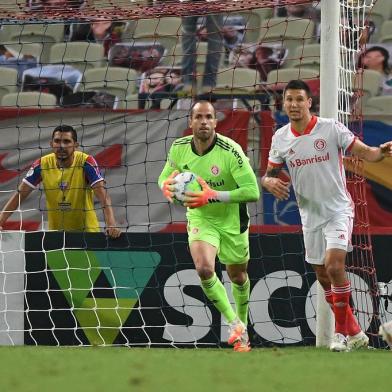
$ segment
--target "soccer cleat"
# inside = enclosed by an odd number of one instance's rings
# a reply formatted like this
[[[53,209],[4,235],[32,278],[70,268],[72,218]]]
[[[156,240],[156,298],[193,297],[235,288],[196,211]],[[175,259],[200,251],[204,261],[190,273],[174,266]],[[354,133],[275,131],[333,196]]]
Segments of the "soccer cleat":
[[[343,352],[348,351],[347,343],[347,339],[346,338],[343,334],[339,333],[335,333],[330,346],[330,350],[336,352]]]
[[[392,321],[390,321],[380,326],[379,331],[379,335],[381,335],[384,341],[386,341],[391,349],[392,349]]]
[[[245,331],[242,335],[239,341],[237,341],[234,345],[234,351],[237,352],[247,352],[251,351],[250,342],[249,344],[249,339],[247,331]]]
[[[233,345],[237,342],[239,342],[244,334],[247,333],[246,328],[246,327],[243,322],[242,323],[239,319],[235,319],[229,326],[229,334],[228,343],[229,345]]]
[[[369,339],[366,334],[362,331],[359,332],[359,333],[353,336],[348,336],[347,339],[347,346],[348,350],[354,350],[362,348],[366,348],[368,347]]]

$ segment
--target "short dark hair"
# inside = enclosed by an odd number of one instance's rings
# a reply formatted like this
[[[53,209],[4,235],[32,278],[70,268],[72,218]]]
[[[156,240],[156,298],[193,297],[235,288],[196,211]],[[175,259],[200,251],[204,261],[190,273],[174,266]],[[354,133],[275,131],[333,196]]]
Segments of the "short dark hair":
[[[190,118],[194,117],[193,116],[194,109],[195,105],[200,104],[210,104],[212,107],[214,112],[214,116],[216,119],[216,110],[214,106],[210,101],[206,100],[200,100],[195,102],[194,102],[191,107],[190,112]]]
[[[291,89],[296,90],[304,90],[309,98],[311,97],[311,91],[307,83],[306,83],[302,80],[298,79],[296,80],[292,80],[288,82],[284,90],[283,96],[285,96],[287,90]]]
[[[390,57],[389,53],[387,49],[381,46],[373,46],[369,48],[360,56],[358,63],[358,67],[363,67],[363,59],[366,55],[367,54],[373,52],[380,52],[383,56],[384,57],[383,64],[383,70],[386,75],[390,72],[389,61],[389,57]]]
[[[64,125],[60,125],[55,128],[52,134],[52,139],[53,139],[56,132],[66,133],[70,133],[72,134],[72,138],[74,142],[77,142],[77,134],[76,130],[71,126],[67,125],[62,124]]]

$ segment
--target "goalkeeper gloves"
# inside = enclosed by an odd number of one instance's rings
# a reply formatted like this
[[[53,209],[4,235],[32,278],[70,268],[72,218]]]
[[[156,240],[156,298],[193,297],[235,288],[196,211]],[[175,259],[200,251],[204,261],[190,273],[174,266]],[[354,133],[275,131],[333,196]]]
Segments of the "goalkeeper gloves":
[[[174,170],[168,177],[165,181],[163,181],[161,190],[165,198],[171,203],[173,203],[174,191],[174,186],[175,182],[174,178],[179,172],[178,170]]]
[[[185,192],[184,205],[185,207],[194,208],[198,208],[210,203],[221,202],[229,202],[229,192],[222,192],[216,191],[210,188],[204,179],[197,177],[197,180],[202,187],[202,191],[196,192]]]

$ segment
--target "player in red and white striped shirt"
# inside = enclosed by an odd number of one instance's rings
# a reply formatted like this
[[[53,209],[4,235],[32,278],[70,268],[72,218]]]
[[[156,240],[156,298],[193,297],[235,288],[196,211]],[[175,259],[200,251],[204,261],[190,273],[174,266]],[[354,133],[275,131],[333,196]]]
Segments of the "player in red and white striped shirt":
[[[351,286],[345,271],[345,262],[347,251],[351,251],[351,239],[354,211],[353,202],[347,189],[343,161],[344,154],[348,152],[370,162],[376,162],[392,155],[392,141],[388,142],[376,147],[368,146],[355,137],[344,125],[334,120],[316,117],[310,113],[312,102],[308,85],[300,79],[288,82],[284,92],[284,108],[291,122],[277,130],[272,139],[268,167],[262,181],[262,186],[280,200],[288,199],[290,183],[278,178],[281,169],[285,164],[289,172],[301,216],[306,254],[306,261],[312,265],[318,280],[324,289],[327,302],[331,305],[335,316],[335,334],[330,348],[334,351],[345,351],[368,345],[368,337],[361,329],[349,306]]]

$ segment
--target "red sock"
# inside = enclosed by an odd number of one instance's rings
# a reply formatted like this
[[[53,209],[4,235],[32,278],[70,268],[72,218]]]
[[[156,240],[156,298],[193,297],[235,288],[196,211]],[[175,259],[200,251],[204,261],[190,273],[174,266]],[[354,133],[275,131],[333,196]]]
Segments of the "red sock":
[[[361,327],[359,325],[357,320],[352,311],[351,307],[349,306],[347,310],[347,314],[346,323],[347,333],[349,336],[353,336],[357,334],[361,331]]]
[[[340,333],[346,336],[347,335],[346,320],[349,307],[350,290],[351,286],[350,287],[350,282],[346,282],[343,286],[332,286],[333,306],[333,310],[335,317],[335,332]]]

